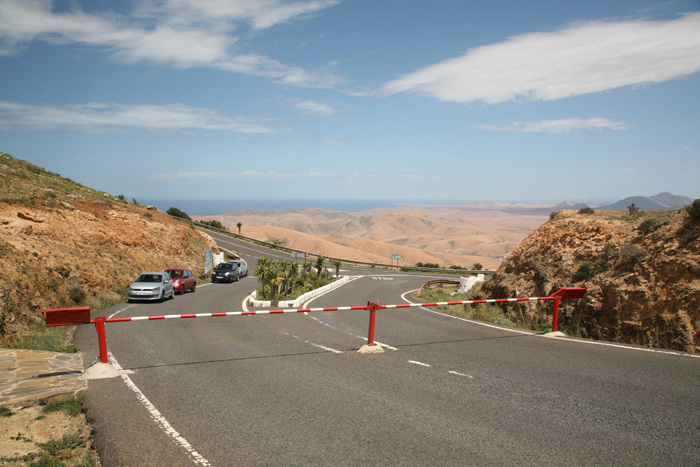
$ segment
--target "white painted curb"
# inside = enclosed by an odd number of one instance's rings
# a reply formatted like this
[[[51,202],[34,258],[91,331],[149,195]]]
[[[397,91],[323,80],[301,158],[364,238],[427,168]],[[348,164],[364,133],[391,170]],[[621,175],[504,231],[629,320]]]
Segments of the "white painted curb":
[[[334,282],[318,289],[313,290],[300,296],[294,300],[281,301],[277,304],[281,308],[299,308],[304,303],[310,299],[334,289],[346,283],[351,279],[350,276],[342,276],[341,278]],[[248,304],[254,307],[271,307],[271,301],[261,301],[255,300],[256,292],[258,291],[254,291],[247,299]]]

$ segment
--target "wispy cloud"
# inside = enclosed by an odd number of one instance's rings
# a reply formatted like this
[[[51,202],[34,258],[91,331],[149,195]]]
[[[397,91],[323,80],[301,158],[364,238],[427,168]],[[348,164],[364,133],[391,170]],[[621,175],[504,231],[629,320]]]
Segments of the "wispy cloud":
[[[129,17],[111,12],[85,13],[74,2],[70,11],[54,12],[52,0],[1,0],[0,5],[0,56],[19,53],[31,41],[41,41],[59,44],[80,44],[103,49],[109,52],[114,59],[129,63],[153,63],[177,68],[208,67],[233,72],[267,77],[285,84],[306,87],[332,87],[342,83],[343,79],[325,70],[306,70],[257,54],[245,53],[238,44],[240,37],[235,31],[247,26],[254,30],[266,29],[281,23],[304,18],[338,4],[340,0],[317,0],[297,1],[275,0],[241,0],[208,2],[196,0],[137,0]]]
[[[153,180],[163,181],[185,179],[191,180],[202,179],[239,179],[244,178],[253,179],[257,178],[272,179],[313,179],[338,177],[342,175],[338,173],[327,173],[314,171],[302,173],[288,172],[276,172],[272,171],[264,172],[252,170],[237,172],[181,172],[166,174],[156,174],[149,177]]]
[[[62,106],[43,104],[30,104],[0,101],[0,130],[67,130],[88,133],[100,133],[126,131],[159,132],[192,131],[215,131],[254,134],[276,133],[274,128],[250,118],[227,116],[215,110],[177,103],[167,104],[143,104],[127,105],[97,102]]]
[[[524,34],[510,38],[503,42],[471,49],[461,56],[429,66],[386,83],[380,91],[385,95],[407,92],[424,94],[443,101],[466,103],[481,101],[492,104],[523,99],[546,101],[608,90],[624,86],[660,82],[700,72],[700,13],[689,13],[675,20],[661,21],[636,20],[622,21],[598,21],[579,23],[556,32]]]
[[[268,179],[285,180],[308,179],[328,179],[339,178],[350,179],[348,178],[359,179],[376,178],[384,180],[388,177],[394,179],[398,178],[410,180],[423,179],[443,179],[444,177],[420,173],[376,173],[342,172],[331,173],[319,171],[299,172],[285,172],[246,170],[238,172],[204,172],[200,171],[194,172],[161,173],[150,176],[151,180],[161,181],[182,180],[198,180],[217,179],[221,180],[230,179]]]
[[[515,122],[507,126],[490,125],[486,124],[473,126],[472,129],[477,129],[493,131],[516,132],[536,132],[559,133],[565,133],[589,130],[626,130],[632,127],[624,122],[619,122],[604,118],[591,118],[587,119],[577,118],[564,119],[548,120],[530,122]]]
[[[337,112],[331,106],[325,103],[311,100],[307,100],[303,101],[294,102],[292,105],[293,108],[299,110],[304,113],[313,115],[322,116],[330,116],[335,114]]]

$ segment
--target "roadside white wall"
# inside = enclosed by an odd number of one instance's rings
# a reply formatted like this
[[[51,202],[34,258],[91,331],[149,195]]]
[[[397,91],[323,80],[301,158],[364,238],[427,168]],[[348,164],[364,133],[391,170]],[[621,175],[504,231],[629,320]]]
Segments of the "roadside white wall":
[[[484,278],[484,274],[479,274],[475,276],[462,276],[460,279],[460,287],[458,291],[459,293],[463,293],[469,291],[477,282],[481,282],[485,280]]]

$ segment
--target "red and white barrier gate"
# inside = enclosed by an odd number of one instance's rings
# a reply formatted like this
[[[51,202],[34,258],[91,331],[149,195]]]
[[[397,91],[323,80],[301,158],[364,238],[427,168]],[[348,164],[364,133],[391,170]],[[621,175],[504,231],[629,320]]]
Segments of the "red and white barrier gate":
[[[40,311],[48,327],[87,324],[95,324],[99,339],[100,359],[101,363],[108,363],[105,330],[105,323],[154,320],[217,317],[291,313],[300,313],[326,311],[370,310],[370,316],[368,338],[368,345],[374,345],[374,338],[375,316],[377,310],[402,308],[489,303],[499,303],[533,301],[554,300],[552,333],[557,331],[559,303],[563,299],[579,299],[586,293],[586,288],[570,287],[564,287],[559,289],[551,295],[544,297],[473,300],[463,301],[424,303],[411,303],[395,305],[382,305],[370,302],[366,305],[358,306],[319,308],[260,310],[229,312],[144,316],[116,318],[98,317],[90,320],[90,308],[86,307],[43,310]]]

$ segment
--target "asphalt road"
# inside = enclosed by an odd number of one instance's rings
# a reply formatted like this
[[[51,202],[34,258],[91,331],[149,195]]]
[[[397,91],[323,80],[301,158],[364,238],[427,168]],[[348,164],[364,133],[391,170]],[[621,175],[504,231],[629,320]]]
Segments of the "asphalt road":
[[[363,354],[356,352],[367,340],[369,314],[366,310],[108,323],[107,344],[116,364],[125,370],[121,378],[90,381],[86,397],[88,416],[95,422],[97,447],[105,466],[371,465],[700,465],[700,357],[674,352],[659,352],[571,339],[549,339],[533,333],[498,328],[418,308],[377,311],[375,341],[384,345],[385,353]],[[104,316],[135,316],[243,310],[242,300],[259,285],[252,275],[258,254],[289,258],[286,254],[215,235],[220,247],[237,252],[249,263],[251,276],[233,284],[210,284],[161,304],[121,304],[103,312]],[[315,307],[352,306],[378,300],[383,304],[406,303],[405,294],[436,276],[354,268],[342,268],[342,273],[357,277],[345,285],[305,305]],[[75,338],[87,361],[98,357],[96,331],[90,326],[81,326]]]

